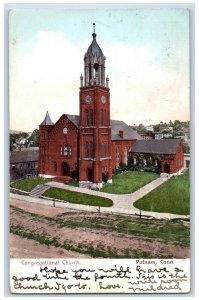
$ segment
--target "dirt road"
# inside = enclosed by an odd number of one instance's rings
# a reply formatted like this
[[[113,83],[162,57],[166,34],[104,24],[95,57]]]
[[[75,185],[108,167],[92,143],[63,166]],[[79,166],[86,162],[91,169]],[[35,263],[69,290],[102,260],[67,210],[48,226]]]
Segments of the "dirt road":
[[[14,199],[10,199],[10,223],[11,227],[10,244],[10,256],[17,258],[60,258],[64,257],[71,258],[108,257],[154,257],[165,257],[184,258],[189,257],[189,247],[183,247],[172,242],[166,242],[144,236],[144,233],[141,237],[131,234],[118,232],[117,224],[115,223],[116,217],[113,215],[106,216],[106,221],[102,220],[105,216],[88,212],[74,211],[66,209],[45,206],[38,204],[21,201]],[[119,219],[120,223],[125,221]],[[103,223],[105,227],[101,230]]]

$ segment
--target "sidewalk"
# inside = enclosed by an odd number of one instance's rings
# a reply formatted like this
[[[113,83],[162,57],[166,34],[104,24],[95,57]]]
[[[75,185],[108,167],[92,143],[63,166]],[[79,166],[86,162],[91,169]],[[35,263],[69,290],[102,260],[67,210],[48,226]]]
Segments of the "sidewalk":
[[[132,215],[136,214],[140,214],[140,210],[134,207],[133,203],[169,179],[167,178],[159,178],[141,188],[135,192],[131,194],[116,195],[87,189],[83,188],[75,187],[56,182],[50,182],[45,184],[45,186],[61,188],[64,189],[97,196],[105,197],[110,199],[114,202],[112,207],[100,207],[100,213],[112,213]],[[33,202],[51,206],[55,205],[57,207],[61,207],[70,209],[88,211],[99,212],[99,207],[86,205],[76,204],[65,202],[42,199],[42,198],[13,194],[11,193],[11,197],[19,200]],[[145,211],[141,211],[141,215],[145,215],[159,219],[163,218],[165,219],[186,218],[189,216],[165,213],[161,213]]]

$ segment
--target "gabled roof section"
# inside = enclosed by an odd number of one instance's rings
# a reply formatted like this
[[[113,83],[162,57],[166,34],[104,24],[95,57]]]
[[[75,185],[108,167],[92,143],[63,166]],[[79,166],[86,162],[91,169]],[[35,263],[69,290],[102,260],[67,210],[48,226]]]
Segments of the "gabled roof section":
[[[43,121],[40,125],[43,125],[41,126],[46,125],[54,125],[54,124],[51,119],[48,112],[47,110],[46,115]]]
[[[64,114],[78,129],[79,127],[79,116],[77,115]]]
[[[140,135],[124,122],[122,121],[116,120],[112,120],[110,121],[111,127],[111,132],[112,134],[111,139],[114,140],[140,140],[143,138]],[[119,131],[123,131],[123,138],[120,136],[119,135]]]
[[[178,148],[181,141],[180,139],[167,139],[157,140],[153,139],[155,140],[139,140],[132,146],[131,151],[131,152],[138,153],[142,153],[161,154],[175,154]]]
[[[111,129],[111,134],[112,132],[111,139],[114,140],[141,140],[142,138],[140,135],[124,122],[122,121],[116,120],[112,120],[110,121]],[[63,114],[78,128],[79,128],[79,119],[80,119],[78,115]],[[119,135],[119,131],[123,131],[123,138]]]

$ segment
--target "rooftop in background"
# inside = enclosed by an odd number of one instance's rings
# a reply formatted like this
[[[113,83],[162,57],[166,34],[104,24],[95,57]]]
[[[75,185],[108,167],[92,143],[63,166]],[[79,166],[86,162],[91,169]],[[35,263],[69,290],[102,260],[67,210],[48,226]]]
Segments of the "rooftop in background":
[[[11,152],[10,159],[10,163],[13,164],[17,163],[24,162],[38,161],[38,157],[39,149],[38,147],[31,147],[33,148],[32,150],[30,146],[30,148],[28,148],[24,151],[15,151]]]

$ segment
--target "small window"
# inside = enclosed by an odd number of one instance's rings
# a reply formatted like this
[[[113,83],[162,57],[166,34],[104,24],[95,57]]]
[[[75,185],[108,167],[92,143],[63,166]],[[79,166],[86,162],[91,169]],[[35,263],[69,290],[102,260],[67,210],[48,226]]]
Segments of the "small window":
[[[134,156],[133,163],[135,166],[137,164],[137,160]]]
[[[68,148],[68,155],[71,156],[72,154],[72,150],[70,145]]]
[[[60,155],[63,155],[63,148],[64,147],[60,146]]]

